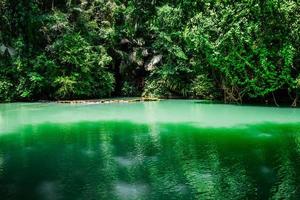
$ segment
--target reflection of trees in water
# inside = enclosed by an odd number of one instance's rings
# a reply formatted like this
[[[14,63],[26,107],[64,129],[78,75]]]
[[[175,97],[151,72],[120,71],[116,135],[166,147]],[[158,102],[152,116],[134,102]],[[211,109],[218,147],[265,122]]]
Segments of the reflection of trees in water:
[[[90,123],[85,123],[59,125],[55,124],[45,124],[37,126],[28,126],[14,134],[0,137],[0,190],[4,195],[15,195],[34,200],[42,197],[55,199],[66,196],[71,199],[208,199],[255,199],[265,197],[277,199],[284,198],[296,198],[299,193],[299,145],[296,134],[282,134],[286,130],[285,126],[274,125],[275,132],[280,134],[266,134],[262,124],[244,129],[220,129],[198,128],[184,124],[156,124],[140,125],[127,122],[112,122]],[[292,133],[299,128],[289,126],[288,130]]]
[[[147,167],[149,176],[149,181],[151,185],[152,192],[150,196],[152,196],[156,199],[162,198],[167,199],[191,199],[191,195],[182,171],[180,168],[180,163],[183,158],[181,157],[179,153],[184,146],[178,146],[178,134],[175,132],[169,132],[166,128],[160,127],[160,145],[153,144],[155,147],[159,146],[160,147],[155,154],[150,157],[147,163]],[[170,138],[171,134],[173,136]]]
[[[295,195],[297,191],[295,179],[295,169],[293,169],[292,164],[287,155],[285,155],[290,153],[283,150],[280,158],[280,162],[281,162],[278,166],[276,177],[277,177],[277,181],[276,182],[272,188],[272,192],[271,193],[273,194],[272,198],[275,199],[297,199]]]
[[[278,155],[275,161],[275,165],[277,166],[276,171],[276,182],[273,186],[271,191],[272,195],[272,199],[300,199],[300,190],[299,186],[300,180],[300,153],[298,148],[299,146],[298,140],[299,136],[299,130],[296,133],[290,130],[292,132],[284,132],[288,135],[285,137],[281,137],[278,141],[280,148],[277,149],[277,153]],[[288,140],[286,139],[288,136]]]
[[[239,159],[230,163],[223,163],[225,162],[229,162],[222,158],[227,158],[226,152],[219,151],[217,143],[211,138],[194,138],[192,134],[183,138],[179,138],[178,140],[176,149],[180,149],[178,152],[181,158],[189,158],[180,162],[181,168],[187,181],[187,184],[192,188],[197,199],[233,199],[231,198],[241,199],[247,197],[247,185],[249,188],[249,181],[244,167],[239,163]],[[196,134],[200,134],[202,133],[196,130]]]
[[[5,125],[4,118],[2,112],[2,108],[0,111],[0,131],[2,126],[2,129]]]
[[[5,163],[3,162],[5,161],[4,158],[4,153],[0,151],[0,177],[2,177],[3,176],[4,166]]]

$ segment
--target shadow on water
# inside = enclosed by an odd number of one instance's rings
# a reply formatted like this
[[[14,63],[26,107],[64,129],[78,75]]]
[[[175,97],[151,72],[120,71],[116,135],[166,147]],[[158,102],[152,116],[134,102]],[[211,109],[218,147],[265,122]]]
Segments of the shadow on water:
[[[300,124],[262,124],[236,127],[232,128],[200,128],[190,124],[136,124],[125,121],[115,122],[108,122],[85,122],[65,124],[54,124],[48,123],[32,126],[26,126],[12,133],[0,136],[0,189],[1,199],[20,199],[25,200],[46,199],[90,199],[140,199],[270,199],[299,199],[300,195]]]

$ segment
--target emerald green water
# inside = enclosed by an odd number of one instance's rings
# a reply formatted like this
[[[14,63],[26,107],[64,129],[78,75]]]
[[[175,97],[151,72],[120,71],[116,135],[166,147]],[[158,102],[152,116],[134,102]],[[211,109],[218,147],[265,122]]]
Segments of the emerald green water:
[[[185,199],[300,199],[300,109],[203,104],[199,101],[169,100],[170,101],[124,104],[90,105],[29,104],[0,104],[0,200],[54,200],[58,199],[75,200],[102,200]]]

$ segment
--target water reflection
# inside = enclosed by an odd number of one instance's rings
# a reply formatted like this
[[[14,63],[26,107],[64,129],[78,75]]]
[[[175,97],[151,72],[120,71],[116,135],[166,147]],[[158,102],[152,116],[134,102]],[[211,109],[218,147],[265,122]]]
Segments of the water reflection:
[[[136,124],[128,122],[86,122],[66,124],[45,124],[25,126],[14,133],[0,136],[0,187],[1,199],[49,199],[53,200],[58,199],[136,199],[140,200],[147,199],[296,199],[300,197],[300,165],[299,136],[300,124],[263,124],[230,128],[200,128],[193,125],[183,124]]]
[[[0,151],[0,178],[2,176],[3,172],[4,168],[3,170],[4,166],[3,168],[4,164],[4,160],[3,155]]]
[[[148,186],[144,184],[129,184],[125,182],[117,182],[115,185],[115,193],[119,200],[120,199],[128,200],[137,199],[142,199],[147,197]]]

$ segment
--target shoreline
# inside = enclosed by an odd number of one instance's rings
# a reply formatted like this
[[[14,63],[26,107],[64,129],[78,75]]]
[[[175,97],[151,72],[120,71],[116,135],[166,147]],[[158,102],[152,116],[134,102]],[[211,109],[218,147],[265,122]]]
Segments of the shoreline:
[[[300,109],[300,107],[299,106],[295,107],[291,106],[292,105],[285,103],[279,105],[281,106],[276,106],[275,104],[263,103],[253,102],[240,104],[232,103],[226,103],[222,101],[216,100],[209,100],[194,98],[167,98],[145,97],[111,97],[113,98],[94,99],[64,100],[47,100],[29,101],[4,102],[0,102],[0,106],[2,104],[27,103],[44,103],[65,104],[84,104],[88,105],[99,104],[105,104],[122,103],[126,104],[126,103],[147,102],[151,102],[167,100],[175,100],[173,99],[182,100],[197,100],[201,101],[201,105],[202,104],[223,104],[227,105],[244,106],[268,107],[285,108],[289,108]]]

